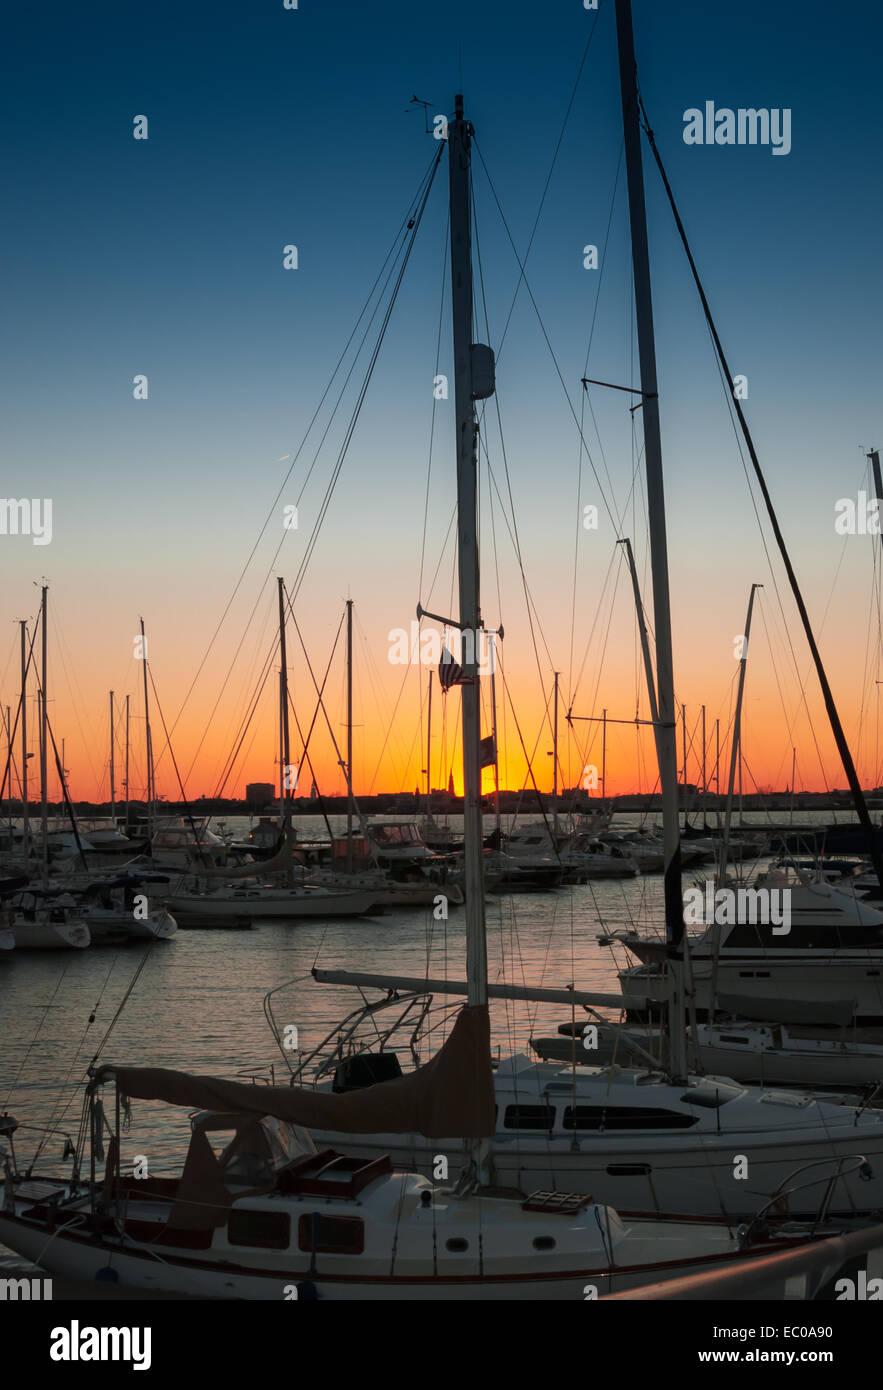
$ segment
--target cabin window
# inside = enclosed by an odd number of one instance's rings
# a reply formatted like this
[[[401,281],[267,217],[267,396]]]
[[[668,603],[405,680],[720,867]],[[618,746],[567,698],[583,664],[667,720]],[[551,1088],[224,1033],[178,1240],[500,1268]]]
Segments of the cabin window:
[[[290,1223],[288,1214],[269,1211],[234,1208],[230,1213],[228,1219],[228,1239],[231,1245],[242,1245],[276,1249],[287,1249],[290,1242]]]
[[[554,1238],[549,1236],[535,1237],[532,1243],[534,1248],[539,1251],[551,1250],[555,1248],[556,1242]]]
[[[463,1238],[451,1238],[446,1241],[446,1249],[453,1253],[461,1253],[467,1251],[469,1247],[469,1243],[467,1239]]]
[[[364,1223],[359,1219],[321,1216],[318,1212],[300,1216],[298,1230],[298,1242],[300,1250],[315,1253],[361,1254],[364,1249]]]
[[[683,1113],[648,1107],[579,1106],[564,1108],[563,1129],[591,1130],[677,1128],[692,1127],[697,1121],[698,1117]]]
[[[555,1108],[551,1106],[539,1105],[511,1105],[506,1107],[504,1115],[504,1128],[511,1129],[538,1130],[550,1130],[554,1127],[555,1117]]]
[[[747,1037],[734,1035],[728,1035],[720,1034],[720,1041],[723,1043],[732,1043],[748,1045],[750,1040]]]

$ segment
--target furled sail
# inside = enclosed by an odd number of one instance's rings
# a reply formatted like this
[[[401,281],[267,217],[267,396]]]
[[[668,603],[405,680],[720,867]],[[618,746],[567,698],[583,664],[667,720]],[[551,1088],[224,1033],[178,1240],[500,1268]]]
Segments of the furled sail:
[[[340,1093],[316,1091],[290,1087],[264,1087],[159,1068],[102,1067],[97,1080],[115,1079],[119,1092],[129,1097],[228,1113],[250,1113],[339,1133],[416,1133],[428,1138],[483,1138],[493,1135],[495,1127],[494,1089],[490,1060],[490,1031],[487,1005],[463,1007],[445,1044],[423,1067],[402,1076],[366,1088]]]

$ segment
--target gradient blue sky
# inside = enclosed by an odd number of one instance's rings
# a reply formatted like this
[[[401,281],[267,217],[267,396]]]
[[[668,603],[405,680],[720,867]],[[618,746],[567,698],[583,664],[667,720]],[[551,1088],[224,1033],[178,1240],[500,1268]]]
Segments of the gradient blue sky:
[[[138,690],[130,642],[143,612],[166,714],[173,717],[261,525],[366,292],[435,146],[408,100],[413,92],[445,112],[461,89],[519,251],[524,251],[594,12],[570,3],[425,6],[275,1],[271,4],[40,5],[5,18],[2,380],[5,495],[54,498],[54,544],[3,538],[3,703],[15,700],[12,620],[33,612],[39,576],[47,574],[70,669],[55,668],[56,723],[74,751],[81,796],[101,785],[106,689]],[[733,367],[749,377],[748,414],[852,735],[877,669],[865,670],[873,556],[867,539],[834,534],[833,503],[861,485],[865,448],[882,443],[880,213],[879,8],[751,0],[739,6],[634,1],[641,87]],[[346,595],[356,597],[364,642],[358,751],[366,791],[401,680],[386,662],[387,630],[411,621],[417,588],[445,222],[443,166],[362,418],[301,596],[304,631],[322,668]],[[654,173],[647,163],[679,698],[726,716],[749,583],[765,581],[770,623],[776,618],[772,586],[698,304]],[[533,744],[541,716],[540,682],[581,663],[615,540],[609,526],[581,539],[574,656],[569,643],[579,451],[575,427],[523,288],[499,362],[499,395],[524,555],[550,653],[535,669],[512,554],[500,554],[501,602],[485,531],[485,619],[505,618],[507,670]],[[528,276],[576,408],[599,276],[582,269],[581,247],[604,239],[622,138],[613,12],[605,1],[528,265]],[[588,373],[612,381],[635,381],[624,185],[620,179]],[[260,615],[244,651],[262,651],[273,625],[272,594],[257,598],[280,533],[275,520],[181,727],[179,760],[188,765],[254,602]],[[790,107],[793,150],[685,146],[682,112],[710,99],[720,106]],[[576,704],[634,713],[634,624],[621,580],[603,666],[597,635]],[[753,669],[746,726],[760,781],[787,781],[791,747],[767,650]],[[493,344],[496,348],[519,273],[480,168],[474,180]],[[630,485],[631,441],[625,398],[596,392],[593,399],[620,506]],[[428,555],[433,570],[454,502],[448,415],[438,412]],[[414,785],[420,681],[414,681],[379,786]],[[233,678],[191,792],[210,792],[248,682],[245,666]],[[341,431],[303,502],[301,529],[285,538],[280,570],[295,573]],[[257,745],[237,784],[271,775],[275,723],[269,694]],[[636,785],[633,735],[612,751],[614,791]],[[777,654],[789,715],[796,717],[799,690]],[[821,781],[804,719],[807,783]],[[832,783],[843,785],[820,722],[819,737]],[[148,374],[150,401],[132,401],[134,374]],[[282,270],[282,246],[298,244],[299,270]],[[132,118],[149,116],[149,142],[132,140]],[[451,549],[433,600],[448,602]],[[801,672],[809,665],[786,599]],[[875,770],[865,724],[862,773]],[[586,479],[578,504],[601,501]],[[304,465],[283,500],[294,501]]]

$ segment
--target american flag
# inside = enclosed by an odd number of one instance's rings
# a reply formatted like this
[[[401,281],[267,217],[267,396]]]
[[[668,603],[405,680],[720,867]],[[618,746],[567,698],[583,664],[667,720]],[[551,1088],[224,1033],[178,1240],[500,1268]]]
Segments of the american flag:
[[[439,683],[443,692],[447,692],[453,685],[465,685],[473,683],[472,677],[464,676],[463,669],[454,659],[447,647],[443,647],[438,669]]]

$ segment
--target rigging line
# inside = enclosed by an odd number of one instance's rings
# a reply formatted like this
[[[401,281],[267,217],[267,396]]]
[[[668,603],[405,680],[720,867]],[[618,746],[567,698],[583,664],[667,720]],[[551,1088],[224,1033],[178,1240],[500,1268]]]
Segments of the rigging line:
[[[431,602],[436,583],[441,567],[444,562],[445,555],[453,530],[457,515],[457,504],[455,503],[452,510],[451,517],[440,552],[438,562],[435,569],[426,601]]]
[[[394,253],[399,240],[407,230],[412,210],[419,202],[421,192],[428,177],[431,183],[440,155],[440,150],[433,158],[426,173],[421,178],[417,192],[412,198],[395,234],[393,240],[362,307],[299,445],[292,459],[290,467],[272,504],[260,533],[245,563],[204,655],[186,693],[173,726],[174,731],[219,634],[254,556],[292,473],[354,338],[386,270],[387,265]]]
[[[582,529],[581,523],[580,502],[582,493],[583,459],[582,437],[586,407],[590,412],[611,492],[615,494],[615,490],[594,411],[589,388],[582,392],[580,400],[580,444],[578,452],[577,496],[575,529],[570,645],[570,663],[568,673],[568,688],[573,689],[573,652],[574,648],[578,574],[579,542]],[[623,161],[624,139],[620,145],[617,167],[610,204],[596,292],[584,363],[583,378],[587,377],[588,367],[594,336],[619,180]],[[635,426],[635,413],[630,418],[633,433]]]
[[[532,761],[528,756],[520,725],[505,675],[501,669],[501,682],[507,699],[512,709],[512,713],[522,750],[527,763],[528,775],[536,795],[541,817],[550,840],[555,845],[548,817],[533,771]],[[542,735],[542,722],[540,728],[534,748],[534,758]],[[547,700],[545,713],[548,714],[548,703],[551,698],[551,691]],[[555,857],[561,859],[556,845]],[[513,826],[518,810],[512,817]],[[526,788],[526,778],[522,791]]]
[[[526,250],[523,265],[519,262],[521,271],[503,329],[497,352],[497,360],[501,356],[503,347],[522,282],[525,278],[525,269],[533,244],[551,181],[584,68],[595,32],[600,13],[600,9],[596,14],[590,30],[579,66],[544,187]]]
[[[90,1063],[90,1067],[94,1067],[106,1045],[137,983],[151,953],[154,942],[152,938],[148,943],[140,962],[137,967],[118,1007]]]
[[[392,719],[387,719],[383,713],[381,694],[385,695],[373,657],[372,647],[358,616],[356,620],[359,635],[362,640],[363,651],[366,655],[365,667],[376,711],[381,723],[387,726],[387,738],[376,761],[368,792],[371,795],[380,771],[381,764],[387,740],[392,734],[395,721],[394,717],[404,690],[404,686],[411,668],[410,662],[403,673],[402,685],[395,707]],[[404,761],[405,772],[409,770],[414,754],[414,737],[409,751],[403,745],[398,748],[397,756]],[[422,728],[423,702],[422,679],[419,684],[420,714],[418,731],[422,748],[423,741]],[[422,671],[422,664],[417,662],[418,673]]]
[[[57,994],[67,974],[68,964],[65,962],[57,980],[55,988],[48,1004],[34,1006],[44,1012],[38,1024],[36,1030],[25,1052],[17,1073],[10,1083],[3,1106],[5,1112],[17,1087],[31,1053],[45,1024],[49,1010],[53,1007]]]
[[[303,750],[302,756],[307,758],[309,745],[318,716],[320,705],[328,679],[346,614],[345,608],[341,613],[339,624],[329,656],[321,686],[317,693],[317,701],[305,741],[298,721],[293,699],[289,689],[288,696],[289,706],[294,714]]]
[[[577,683],[572,692],[568,691],[568,710],[572,709],[578,695],[584,672],[589,656],[596,629],[601,620],[608,587],[612,581],[613,589],[610,600],[611,606],[611,616],[623,562],[623,549],[616,544],[611,553],[601,590],[577,675]],[[596,695],[598,686],[596,682]]]
[[[188,800],[170,738],[149,661],[147,667],[147,672],[153,692],[156,706],[166,739],[166,743],[181,793],[181,798],[186,810],[186,815],[190,822],[190,826],[197,841],[197,845],[201,847],[201,843],[192,809]],[[150,945],[154,944],[152,939]]]
[[[584,651],[577,678],[577,683],[576,688],[568,690],[568,704],[571,709],[575,702],[587,659],[591,640],[591,632]],[[635,492],[635,485],[638,475],[642,453],[642,450],[638,455],[632,477],[632,481],[626,503],[626,509]],[[655,635],[653,625],[648,616],[642,600],[642,614],[651,645],[655,644]],[[599,601],[598,608],[600,612],[600,607],[603,600],[603,594],[604,590],[602,588],[602,597]],[[611,563],[616,554],[616,548],[614,548]],[[635,613],[635,622],[637,626],[638,617]],[[608,577],[610,572],[610,567],[608,567]],[[606,587],[607,579],[605,578],[605,589]]]
[[[500,498],[502,512],[511,536],[514,531],[513,544],[521,576],[531,640],[541,689],[543,688],[543,675],[536,637],[534,614],[531,610],[531,599],[524,566],[519,534],[503,427],[499,391],[494,391],[494,404],[512,521],[510,530],[504,504]],[[477,221],[474,217],[475,227],[476,257],[478,264],[481,298],[490,340],[490,329]],[[488,448],[480,428],[478,436],[479,457],[483,448],[489,475],[493,477]],[[540,624],[540,630],[550,667],[554,664]],[[485,416],[484,407],[481,418],[483,423]],[[494,488],[499,492],[494,478]]]
[[[771,559],[750,475],[746,463],[739,431],[732,404],[732,393],[719,360],[715,352],[715,363],[721,383],[747,486],[770,576],[779,609],[786,644],[790,652],[795,680],[802,695],[808,722],[811,728],[823,781],[827,787],[827,777],[823,767],[821,751],[815,737],[812,718],[805,693],[806,677],[802,677],[796,652],[794,647],[777,577]],[[706,323],[712,345],[714,340],[710,329]]]
[[[274,637],[264,658],[260,673],[256,678],[228,752],[215,785],[214,799],[220,795],[220,788],[226,785],[251,721],[255,714],[276,654],[277,642]],[[187,772],[185,783],[189,783],[198,755],[212,722],[211,715],[206,724],[200,744]]]
[[[72,1103],[79,1095],[80,1083],[72,1090],[60,1112],[57,1110],[65,1093],[71,1085],[71,1078],[90,1029],[95,1021],[113,972],[119,960],[119,950],[114,955],[100,992],[98,999],[90,1012],[81,1037],[73,1056],[65,1079],[60,1088],[60,1092],[48,1119],[47,1131],[60,1125]],[[32,1161],[35,1164],[42,1150],[47,1134],[38,1146]]]
[[[413,227],[379,332],[345,437],[319,512],[294,582],[292,598],[297,596],[314,549],[362,409],[385,338],[387,329],[421,224],[442,154],[442,141],[422,202],[413,220]],[[277,549],[277,554],[284,541],[284,534]]]
[[[579,436],[582,440],[606,510],[617,538],[621,537],[622,524],[616,520],[605,492],[583,433],[561,370],[542,317],[529,283],[525,274],[524,282],[538,321]],[[516,260],[521,263],[510,229],[476,138],[472,140],[479,158]]]
[[[309,673],[312,680],[318,699],[318,706],[321,708],[337,759],[339,766],[342,762],[341,751],[337,742],[330,719],[323,700],[324,680],[322,689],[318,686],[308,652],[298,623],[294,611],[292,594],[286,590],[285,597],[289,614],[300,642]],[[354,794],[353,800],[358,812],[358,807]]]
[[[304,740],[303,733],[290,691],[288,695],[288,703],[302,747],[301,761],[306,763],[312,781],[316,787],[319,806],[319,812],[324,822],[329,841],[333,841],[334,835],[325,806],[325,801],[318,789],[318,781],[314,765],[308,751],[309,734],[307,740]]]
[[[189,782],[192,772],[201,752],[210,728],[213,726],[217,712],[247,638],[250,633],[267,585],[267,575],[262,584],[235,648],[223,680],[204,724],[203,730],[187,770],[185,781]],[[266,613],[256,641],[251,667],[253,673],[260,646],[265,637],[269,617]],[[157,760],[155,760],[155,768],[159,766],[165,753],[164,745]],[[172,733],[176,728],[183,711],[183,705],[172,727]],[[243,689],[247,689],[251,676],[246,674],[243,684]]]
[[[234,667],[244,644],[255,614],[260,606],[270,577],[273,571],[284,543],[286,533],[283,531],[282,538],[276,548],[251,609],[251,613],[236,647],[220,689],[217,695],[204,731],[196,750],[187,775],[189,780],[190,773],[200,752],[209,727],[213,721],[214,715],[218,708],[224,693],[231,678]],[[326,424],[314,453],[312,461],[297,496],[297,502],[300,503],[318,460],[320,454],[333,424],[345,392],[354,373],[363,347],[367,341],[368,335],[380,307],[381,299],[377,304],[371,314],[357,352],[345,376],[330,416]],[[392,276],[395,260],[384,285],[384,293]],[[274,509],[285,486],[285,481],[273,504]],[[269,516],[260,535],[263,535],[270,520]],[[286,478],[286,482],[294,466],[293,462]],[[332,491],[337,475],[330,485]],[[326,491],[326,501],[330,499],[330,494]],[[254,549],[256,549],[261,537],[259,537]],[[314,527],[313,538],[316,534],[316,528]],[[306,436],[301,446],[306,443]],[[251,555],[247,563],[250,565]],[[183,711],[183,705],[178,717]],[[176,718],[176,726],[178,721]],[[298,457],[300,452],[299,448]]]
[[[231,737],[229,727],[227,736],[229,749],[216,784],[215,798],[220,794],[218,788],[226,783],[250,723],[254,716],[275,658],[278,644],[278,638],[275,633],[270,641],[259,673],[255,676],[236,730]],[[206,722],[202,737],[187,772],[185,780],[188,784],[200,751],[213,721],[214,709]],[[265,640],[263,632],[260,636]]]
[[[248,731],[256,712],[271,672],[275,653],[275,643],[274,650],[268,656],[264,664],[263,672],[258,686],[255,691],[250,710],[243,717],[243,725],[238,739],[221,770],[220,781],[216,784],[215,799],[220,799],[231,777]]]
[[[425,556],[426,551],[433,450],[437,410],[437,398],[434,390],[431,418],[426,487],[424,510],[418,592],[422,594]],[[450,211],[448,213],[443,254],[441,289],[435,363],[435,380],[439,377],[440,354],[444,317],[445,295],[450,227]]]
[[[741,404],[734,394],[734,404],[781,556],[798,610],[816,670],[831,728],[851,791],[860,823],[867,837],[869,853],[879,882],[883,889],[883,852],[875,832],[837,709],[803,598],[778,521]],[[639,94],[638,98],[645,131],[660,172],[708,324],[712,331],[721,365],[729,383],[733,380],[711,313],[661,159]]]

